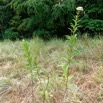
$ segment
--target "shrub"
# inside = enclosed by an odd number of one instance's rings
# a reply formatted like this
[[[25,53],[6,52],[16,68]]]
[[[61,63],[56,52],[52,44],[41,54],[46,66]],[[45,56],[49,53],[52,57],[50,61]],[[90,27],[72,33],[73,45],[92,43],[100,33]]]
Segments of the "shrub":
[[[4,33],[4,37],[3,35],[4,39],[10,39],[15,40],[18,36],[19,35],[17,31],[16,33],[13,29],[14,28],[9,28],[11,29],[6,29]]]
[[[37,36],[47,38],[49,35],[49,31],[47,31],[43,29],[39,29],[33,32],[33,36]]]

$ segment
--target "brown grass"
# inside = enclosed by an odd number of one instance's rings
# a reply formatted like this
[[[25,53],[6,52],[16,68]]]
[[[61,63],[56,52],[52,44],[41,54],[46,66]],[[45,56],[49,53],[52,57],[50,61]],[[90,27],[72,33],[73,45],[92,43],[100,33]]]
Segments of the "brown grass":
[[[80,54],[74,58],[78,61],[78,64],[73,64],[69,67],[73,70],[69,72],[74,75],[74,76],[69,87],[67,91],[67,95],[64,101],[64,86],[61,79],[62,72],[62,68],[59,66],[63,61],[62,57],[66,57],[67,54],[65,50],[66,46],[67,45],[65,41],[57,39],[44,43],[41,39],[37,39],[29,40],[32,55],[36,55],[32,48],[36,45],[38,49],[38,52],[39,64],[49,72],[54,72],[53,76],[55,77],[50,77],[50,80],[53,85],[53,87],[48,88],[48,90],[51,94],[50,99],[44,103],[103,103],[103,39],[94,39],[78,40],[77,48],[78,46],[79,48]],[[3,77],[9,78],[12,83],[12,85],[6,87],[8,88],[12,87],[9,91],[5,91],[5,93],[0,95],[0,103],[32,103],[32,93],[31,85],[30,74],[25,71],[25,63],[26,65],[25,57],[23,52],[23,48],[20,41],[13,42],[9,41],[3,41],[5,42],[0,42],[0,56],[1,54],[0,61],[0,78]],[[33,86],[34,92],[33,97],[34,101],[33,103],[43,103],[43,96],[37,91],[41,91],[37,81],[34,81],[34,88]],[[0,84],[0,89],[1,87],[4,84]],[[45,78],[45,74],[41,76]]]

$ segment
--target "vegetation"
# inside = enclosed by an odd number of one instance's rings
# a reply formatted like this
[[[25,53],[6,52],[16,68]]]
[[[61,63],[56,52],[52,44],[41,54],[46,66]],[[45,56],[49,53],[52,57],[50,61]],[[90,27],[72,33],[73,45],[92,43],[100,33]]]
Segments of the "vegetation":
[[[71,103],[84,102],[93,103],[102,103],[103,101],[103,89],[102,84],[103,86],[103,79],[102,81],[103,75],[103,38],[99,39],[96,38],[92,39],[84,37],[82,39],[78,39],[74,46],[75,49],[73,51],[78,48],[79,54],[75,56],[74,61],[78,62],[76,64],[73,61],[70,65],[69,69],[68,86],[67,97],[66,95],[65,101],[69,101]],[[68,53],[66,48],[68,47],[68,42],[61,39],[57,39],[55,38],[50,41],[45,42],[39,38],[35,38],[33,39],[28,41],[29,48],[31,56],[34,60],[34,56],[37,56],[37,63],[41,68],[39,73],[39,80],[37,74],[35,74],[37,69],[34,66],[33,73],[33,89],[34,103],[43,103],[44,99],[46,103],[64,103],[65,79],[64,81],[63,73],[64,69],[60,65],[64,63],[65,63],[65,61],[62,57],[66,58],[68,57]],[[23,48],[24,48],[21,41],[9,41],[5,40],[5,41],[0,42],[0,93],[0,102],[3,103],[31,103],[32,99],[32,93],[31,74],[30,69],[32,69],[29,65],[25,65],[27,64],[27,60]],[[45,93],[45,100],[44,98],[44,91]]]
[[[0,0],[0,39],[5,39],[0,42],[0,99],[0,103],[102,103],[103,101],[103,36],[101,36],[103,31],[103,22],[102,18],[103,8],[103,0],[96,0],[92,1],[86,0]],[[95,38],[90,38],[87,33],[89,32]],[[65,39],[61,38],[55,38],[58,37],[65,37]],[[20,39],[24,39],[21,42]],[[10,41],[14,39],[16,41]],[[76,6],[81,5],[78,7]]]
[[[75,13],[75,7],[78,6],[83,6],[84,8],[85,13],[81,15],[82,20],[80,22],[80,26],[79,33],[80,31],[82,35],[84,31],[85,32],[90,32],[90,34],[95,35],[97,31],[97,35],[103,32],[103,21],[102,17],[103,11],[103,0],[92,0],[94,1],[86,0],[0,0],[0,38],[11,39],[16,40],[14,39],[26,37],[24,38],[30,38],[37,35],[41,37],[48,38],[48,37],[57,36],[62,37],[65,35],[70,34],[70,30],[68,29],[70,26],[70,22],[71,24],[73,16]]]

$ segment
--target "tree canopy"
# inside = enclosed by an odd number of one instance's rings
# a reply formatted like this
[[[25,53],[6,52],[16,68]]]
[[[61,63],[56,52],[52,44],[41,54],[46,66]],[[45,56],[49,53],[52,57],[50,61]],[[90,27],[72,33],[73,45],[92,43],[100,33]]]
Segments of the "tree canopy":
[[[0,38],[12,39],[21,38],[29,38],[37,35],[42,37],[63,36],[69,34],[70,30],[69,32],[70,23],[72,22],[73,15],[75,15],[75,8],[78,6],[83,6],[85,14],[82,14],[80,24],[80,31],[83,32],[102,32],[103,30],[103,15],[102,17],[103,11],[103,0],[92,0],[94,1],[88,0],[0,0]]]

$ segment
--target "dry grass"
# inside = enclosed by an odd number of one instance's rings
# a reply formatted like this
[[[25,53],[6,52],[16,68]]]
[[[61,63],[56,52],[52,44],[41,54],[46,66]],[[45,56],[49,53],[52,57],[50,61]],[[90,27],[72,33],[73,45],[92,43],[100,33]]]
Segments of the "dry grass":
[[[53,86],[49,86],[48,90],[50,94],[49,100],[45,102],[48,103],[103,103],[103,38],[99,39],[89,39],[87,38],[78,40],[78,44],[76,44],[76,49],[77,47],[79,52],[80,51],[79,55],[74,58],[78,61],[78,64],[73,64],[69,67],[73,70],[69,72],[74,75],[74,76],[70,81],[67,93],[67,99],[66,97],[64,101],[64,88],[63,81],[61,77],[62,73],[62,69],[59,65],[65,61],[61,58],[67,56],[67,54],[65,50],[67,43],[64,41],[60,39],[54,39],[50,41],[46,42],[38,38],[34,38],[33,40],[28,40],[29,42],[31,53],[33,55],[38,54],[38,58],[39,64],[42,68],[46,69],[50,74],[51,72],[50,78],[50,82]],[[8,41],[2,41],[4,42],[0,42],[0,103],[32,103],[32,94],[31,85],[30,74],[25,71],[25,64],[26,62],[22,44],[21,41],[14,41],[16,42]],[[34,103],[43,103],[43,98],[39,92],[37,91],[41,91],[37,81],[34,84]],[[34,49],[34,47],[36,47],[36,54]],[[42,78],[45,78],[45,75],[42,75]]]

